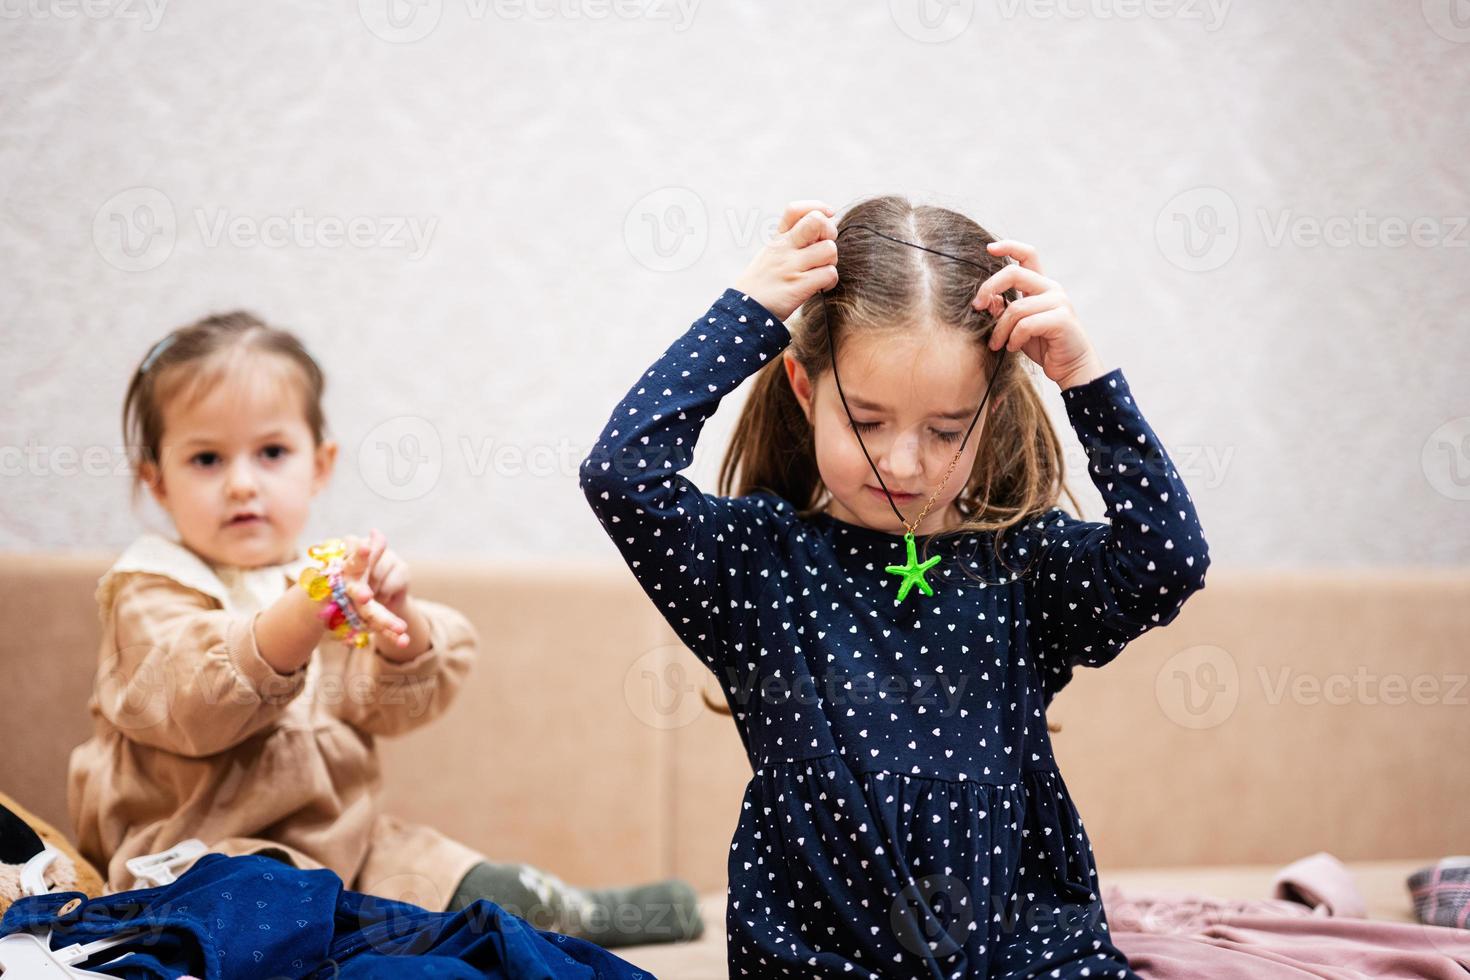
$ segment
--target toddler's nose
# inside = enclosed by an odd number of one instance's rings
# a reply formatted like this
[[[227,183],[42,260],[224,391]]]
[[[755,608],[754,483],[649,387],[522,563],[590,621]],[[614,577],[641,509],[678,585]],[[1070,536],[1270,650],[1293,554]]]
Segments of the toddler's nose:
[[[230,499],[247,499],[255,495],[257,488],[254,474],[247,462],[237,462],[228,469],[226,489]]]

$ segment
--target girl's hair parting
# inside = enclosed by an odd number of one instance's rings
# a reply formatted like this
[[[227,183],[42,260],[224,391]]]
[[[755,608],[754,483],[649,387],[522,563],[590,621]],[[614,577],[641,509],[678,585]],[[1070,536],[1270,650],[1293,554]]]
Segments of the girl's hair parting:
[[[845,337],[858,332],[911,330],[931,321],[971,333],[989,372],[999,360],[974,464],[955,503],[964,521],[945,535],[993,531],[998,558],[1003,533],[1054,506],[1064,491],[1076,508],[1076,498],[1065,488],[1063,447],[1020,356],[997,357],[984,346],[995,323],[990,315],[971,306],[981,284],[1008,262],[989,253],[986,245],[997,240],[976,222],[945,208],[914,205],[895,195],[862,200],[839,220],[838,282],[824,298],[834,346],[840,349]],[[744,495],[764,489],[792,502],[804,517],[822,508],[826,493],[817,468],[812,429],[790,385],[782,359],[777,358],[760,370],[738,421],[719,474],[719,493]],[[814,382],[831,370],[831,355],[823,317],[823,298],[819,293],[805,302],[792,319],[790,351]],[[866,233],[865,228],[969,260],[959,262]]]
[[[157,467],[160,463],[164,408],[175,397],[194,398],[204,393],[250,356],[274,355],[284,359],[297,376],[310,429],[317,446],[325,440],[326,426],[322,402],[326,379],[320,367],[297,337],[285,330],[271,326],[250,311],[238,310],[209,316],[170,332],[153,346],[136,368],[125,395],[122,416],[123,434],[132,467],[134,495],[139,490],[144,465]]]
[[[834,347],[840,350],[845,337],[860,332],[897,332],[937,322],[972,334],[988,372],[997,369],[974,463],[955,504],[963,520],[947,534],[991,532],[997,561],[1006,568],[1001,539],[1008,531],[1055,506],[1063,492],[1080,513],[1076,498],[1066,486],[1063,447],[1019,354],[1000,358],[985,345],[994,326],[994,317],[971,306],[981,284],[1009,262],[1005,257],[992,255],[986,246],[997,239],[973,220],[943,207],[915,205],[899,195],[863,199],[844,213],[838,223],[838,282],[824,297]],[[812,429],[792,389],[780,357],[760,370],[738,421],[719,475],[719,493],[729,496],[768,490],[793,504],[804,518],[822,509],[827,496],[817,468]],[[814,382],[832,367],[821,293],[807,300],[791,319],[790,352]],[[962,258],[963,262],[886,240],[882,234]]]

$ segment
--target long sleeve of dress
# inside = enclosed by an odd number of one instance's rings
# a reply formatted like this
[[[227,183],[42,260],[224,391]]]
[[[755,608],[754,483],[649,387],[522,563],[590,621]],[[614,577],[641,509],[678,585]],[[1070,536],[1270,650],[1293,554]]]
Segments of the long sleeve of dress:
[[[1088,474],[1105,502],[1108,522],[1082,522],[1056,507],[1031,524],[1033,537],[1039,536],[1034,571],[1025,578],[1032,650],[1049,696],[1066,684],[1075,665],[1102,666],[1114,658],[1128,642],[1152,628],[1172,622],[1188,596],[1203,588],[1209,560],[1207,545],[1191,498],[1163,445],[1140,412],[1120,368],[1061,392],[1068,417],[1088,457]]]
[[[654,363],[619,402],[592,452],[581,465],[580,484],[591,506],[638,581],[683,642],[712,668],[718,670],[722,619],[727,585],[738,576],[767,506],[759,497],[726,498],[705,494],[683,475],[703,426],[724,397],[780,354],[791,338],[783,322],[751,298],[729,288]]]
[[[117,587],[95,691],[97,708],[110,724],[131,740],[189,757],[201,757],[227,750],[275,722],[302,691],[306,670],[280,675],[261,657],[254,640],[253,617],[233,615],[218,608],[214,600],[161,575],[133,574]]]
[[[475,657],[476,639],[473,627],[461,613],[441,604],[415,599],[429,626],[430,647],[410,661],[395,662],[369,649],[349,656],[346,682],[353,695],[345,699],[340,711],[343,719],[361,731],[385,737],[407,733],[443,714],[464,683]]]

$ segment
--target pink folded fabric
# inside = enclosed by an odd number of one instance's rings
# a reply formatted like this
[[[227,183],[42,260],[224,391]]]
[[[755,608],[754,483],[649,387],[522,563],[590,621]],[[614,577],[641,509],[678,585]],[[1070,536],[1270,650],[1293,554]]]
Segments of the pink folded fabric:
[[[1311,916],[1315,912],[1298,902],[1278,899],[1232,899],[1202,894],[1146,890],[1109,885],[1103,889],[1102,900],[1112,931],[1124,930],[1160,934],[1191,934],[1234,916],[1245,915]]]
[[[1344,917],[1267,915],[1227,917],[1195,934],[1160,934],[1112,930],[1112,940],[1125,954],[1134,970],[1146,980],[1275,980],[1363,980],[1370,977],[1403,980],[1464,980],[1470,967],[1470,932],[1452,928]]]
[[[1278,872],[1273,881],[1273,894],[1276,898],[1300,902],[1322,914],[1346,917],[1363,918],[1367,916],[1366,903],[1347,868],[1332,855],[1326,852],[1319,852],[1294,862]]]
[[[1465,980],[1470,967],[1470,931],[1450,927],[1366,919],[1366,904],[1347,869],[1330,854],[1320,852],[1286,866],[1272,879],[1273,898],[1240,900],[1214,896],[1105,887],[1103,899],[1113,941],[1126,954],[1135,972],[1147,980],[1305,980],[1364,980],[1371,977],[1398,980]]]

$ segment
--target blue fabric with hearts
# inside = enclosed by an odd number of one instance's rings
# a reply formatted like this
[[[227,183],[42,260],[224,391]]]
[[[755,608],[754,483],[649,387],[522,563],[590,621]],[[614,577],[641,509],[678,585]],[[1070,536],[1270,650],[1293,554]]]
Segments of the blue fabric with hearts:
[[[207,980],[297,978],[304,980],[370,980],[377,978],[505,978],[511,980],[600,980],[604,978],[655,979],[591,942],[540,930],[484,899],[457,913],[438,912],[345,889],[331,870],[302,871],[267,857],[206,854],[173,884],[90,899],[78,892],[59,892],[15,901],[0,922],[0,937],[24,930],[43,936],[51,928],[51,949],[133,933],[128,941],[96,955],[86,969],[127,980],[169,980],[189,976]],[[59,911],[74,897],[82,904],[60,916]]]

